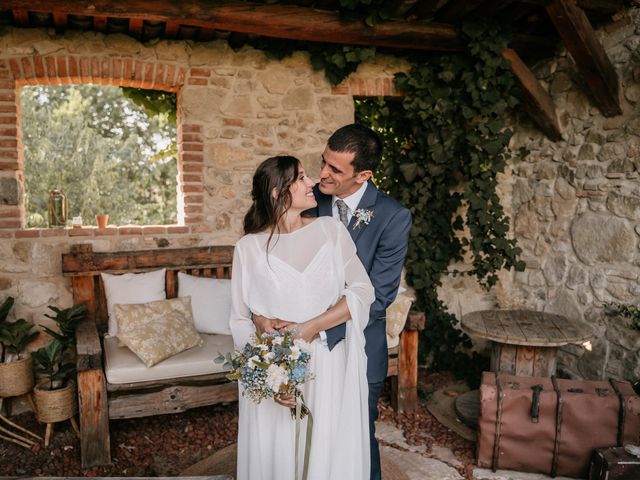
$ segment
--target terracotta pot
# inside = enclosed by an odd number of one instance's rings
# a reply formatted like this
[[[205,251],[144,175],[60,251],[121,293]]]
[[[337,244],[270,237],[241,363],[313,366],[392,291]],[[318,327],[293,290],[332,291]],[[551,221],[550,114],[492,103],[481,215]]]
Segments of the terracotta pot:
[[[95,216],[98,227],[102,229],[107,228],[109,218],[109,214],[99,214]]]
[[[37,385],[34,390],[34,401],[36,409],[36,416],[39,421],[43,423],[54,423],[69,419],[77,413],[78,407],[76,389],[76,385],[74,381],[69,381],[64,388],[53,390],[46,390],[48,380]]]
[[[29,356],[23,359],[10,362],[6,362],[0,363],[0,397],[5,398],[23,395],[31,391],[34,385],[33,364],[32,357]]]

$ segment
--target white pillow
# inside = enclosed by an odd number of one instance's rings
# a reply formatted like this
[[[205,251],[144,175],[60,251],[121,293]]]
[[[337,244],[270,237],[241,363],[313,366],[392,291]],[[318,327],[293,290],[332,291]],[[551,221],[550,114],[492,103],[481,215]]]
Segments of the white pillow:
[[[116,336],[118,331],[116,318],[114,308],[114,304],[139,304],[166,299],[165,286],[165,276],[166,268],[146,273],[130,273],[119,275],[114,275],[105,273],[101,273],[102,280],[104,285],[108,312],[109,317],[108,322],[108,336]]]
[[[191,297],[191,303],[194,323],[197,331],[201,333],[208,333],[230,335],[229,321],[231,306],[231,281],[226,279],[198,277],[178,272],[178,297]]]

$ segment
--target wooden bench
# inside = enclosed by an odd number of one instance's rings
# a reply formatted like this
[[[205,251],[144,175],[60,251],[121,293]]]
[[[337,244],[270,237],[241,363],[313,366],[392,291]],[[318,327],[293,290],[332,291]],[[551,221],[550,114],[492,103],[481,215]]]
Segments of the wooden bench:
[[[124,384],[111,384],[107,382],[104,371],[102,338],[107,329],[108,314],[105,293],[100,273],[137,273],[166,268],[166,297],[174,299],[177,295],[177,273],[181,272],[197,276],[221,278],[230,278],[233,253],[233,246],[218,246],[98,253],[88,244],[72,245],[70,253],[61,255],[63,275],[71,277],[73,302],[87,304],[89,316],[79,327],[77,333],[77,379],[79,403],[81,460],[83,468],[110,463],[109,419],[129,418],[180,412],[191,408],[237,400],[238,391],[235,383],[230,383],[222,373],[155,381]],[[424,328],[424,314],[411,313],[400,338],[400,344],[389,352],[389,366],[388,375],[392,377],[393,406],[400,411],[411,411],[417,406],[417,351],[419,330]]]

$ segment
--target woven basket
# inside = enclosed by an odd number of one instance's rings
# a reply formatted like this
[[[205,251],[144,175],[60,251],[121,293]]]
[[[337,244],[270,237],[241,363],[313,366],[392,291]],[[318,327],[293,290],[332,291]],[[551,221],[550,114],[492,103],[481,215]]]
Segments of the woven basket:
[[[29,356],[23,359],[6,363],[0,363],[0,398],[5,398],[23,395],[31,391],[34,385],[33,364],[32,357]]]
[[[63,388],[55,390],[46,390],[45,387],[46,382],[40,383],[34,390],[34,400],[36,408],[36,416],[39,421],[43,423],[54,423],[69,419],[77,413],[78,408],[75,382],[71,381]]]

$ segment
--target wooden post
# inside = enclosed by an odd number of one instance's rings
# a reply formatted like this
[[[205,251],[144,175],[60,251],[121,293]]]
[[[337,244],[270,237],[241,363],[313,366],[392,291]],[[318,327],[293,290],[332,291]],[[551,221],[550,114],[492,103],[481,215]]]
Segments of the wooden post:
[[[82,468],[87,468],[98,465],[111,464],[108,409],[106,383],[103,373],[101,369],[93,369],[78,373],[78,384],[79,406],[81,460]]]
[[[398,359],[398,373],[397,377],[393,377],[392,384],[392,407],[399,412],[409,412],[417,409],[418,399],[417,393],[418,373],[418,355],[419,331],[424,329],[425,321],[425,314],[422,312],[410,312],[404,329],[400,337],[400,341]]]

